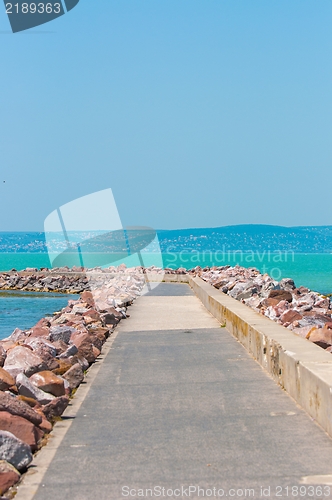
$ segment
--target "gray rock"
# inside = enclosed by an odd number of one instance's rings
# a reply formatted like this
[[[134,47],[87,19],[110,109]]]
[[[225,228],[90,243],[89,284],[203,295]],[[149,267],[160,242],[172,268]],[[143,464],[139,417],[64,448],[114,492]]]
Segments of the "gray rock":
[[[17,438],[11,433],[6,431],[0,430],[0,459],[5,460],[15,467],[19,471],[25,468],[32,462],[33,458],[29,445],[23,442]]]
[[[60,359],[65,359],[75,355],[78,353],[78,349],[75,344],[71,345],[70,345],[66,351],[57,357]]]
[[[72,327],[64,326],[58,325],[60,326],[52,326],[50,329],[49,339],[52,342],[60,340],[66,343],[67,344],[69,344],[72,333],[76,332],[76,329]]]
[[[16,377],[16,384],[20,395],[28,397],[37,400],[40,404],[45,405],[51,402],[55,397],[50,394],[45,392],[37,387],[22,373]]]

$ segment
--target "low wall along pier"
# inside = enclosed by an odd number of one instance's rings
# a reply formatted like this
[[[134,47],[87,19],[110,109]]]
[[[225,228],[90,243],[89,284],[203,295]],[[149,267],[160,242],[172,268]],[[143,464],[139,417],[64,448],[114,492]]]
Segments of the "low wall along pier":
[[[317,345],[297,335],[288,329],[259,314],[244,304],[225,294],[200,278],[187,275],[170,275],[164,276],[164,281],[188,283],[209,312],[240,342],[253,357],[292,398],[332,437],[332,355]]]

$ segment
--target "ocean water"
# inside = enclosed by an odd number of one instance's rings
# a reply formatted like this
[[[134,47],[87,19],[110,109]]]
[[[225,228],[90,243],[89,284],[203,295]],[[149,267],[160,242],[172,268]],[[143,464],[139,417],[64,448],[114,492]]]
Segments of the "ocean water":
[[[287,277],[292,278],[298,287],[302,285],[323,294],[332,294],[332,226],[304,227],[285,228],[276,226],[248,225],[216,228],[201,228],[165,231],[157,231],[158,238],[144,248],[146,234],[139,232],[131,239],[126,239],[126,245],[117,235],[101,239],[95,231],[71,233],[71,239],[83,246],[69,255],[65,255],[67,266],[83,264],[88,267],[115,265],[121,264],[120,255],[112,253],[119,249],[123,258],[128,250],[135,254],[124,259],[128,267],[140,265],[175,268],[182,267],[189,269],[199,266],[204,267],[229,265],[234,266],[255,267],[263,273],[267,273],[277,280]],[[67,244],[62,233],[55,233],[47,241],[43,232],[34,233],[0,232],[0,271],[22,270],[28,267],[38,268],[45,267],[49,268],[58,256],[66,252]],[[52,294],[38,294],[19,292],[0,292],[0,338],[8,336],[17,327],[23,329],[30,328],[42,317],[64,307],[70,297]],[[140,255],[134,253],[141,249]],[[85,249],[85,242],[89,243]]]
[[[332,253],[295,253],[290,251],[278,252],[262,251],[258,252],[226,251],[192,251],[182,250],[177,252],[163,252],[162,257],[163,266],[173,268],[183,267],[189,269],[199,266],[204,267],[208,266],[239,265],[246,267],[255,267],[264,273],[269,273],[276,281],[286,277],[293,278],[297,286],[304,286],[324,294],[332,294]],[[6,271],[13,268],[20,270],[30,267],[50,267],[49,254],[41,253],[0,253],[0,270]],[[142,253],[143,261],[146,266],[154,265],[161,266],[160,254],[152,253]],[[98,266],[100,258],[99,254],[90,254],[90,266]],[[141,265],[136,256],[125,259],[128,266]]]
[[[66,294],[40,293],[21,292],[11,291],[0,291],[0,339],[5,338],[11,334],[15,328],[28,329],[35,325],[43,316],[51,316],[54,312],[59,310],[67,305],[68,300],[73,299],[78,299],[78,295]]]

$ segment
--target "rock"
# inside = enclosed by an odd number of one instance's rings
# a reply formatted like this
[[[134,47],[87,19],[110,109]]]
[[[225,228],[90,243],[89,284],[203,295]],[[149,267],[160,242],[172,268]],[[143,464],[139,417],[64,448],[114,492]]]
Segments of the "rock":
[[[97,311],[93,309],[90,309],[82,315],[84,319],[89,318],[90,318],[95,321],[99,321],[100,319],[100,315]]]
[[[48,420],[51,420],[62,415],[62,414],[68,405],[70,399],[66,396],[62,396],[60,397],[55,399],[43,407],[43,412],[45,416]]]
[[[68,344],[70,340],[71,336],[76,330],[75,328],[66,326],[59,325],[57,326],[51,326],[50,331],[49,338],[52,342],[60,340]]]
[[[77,363],[71,367],[63,376],[63,378],[67,380],[69,384],[69,386],[71,390],[75,389],[81,384],[84,379],[84,374],[81,365]]]
[[[44,327],[40,326],[34,326],[30,331],[29,339],[30,338],[38,338],[42,337],[43,338],[47,338],[49,334],[49,328],[45,326]]]
[[[6,351],[2,345],[0,343],[0,367],[3,367],[7,354]]]
[[[16,328],[8,338],[10,340],[14,342],[18,342],[25,339],[29,334],[28,333],[23,331],[18,328]]]
[[[60,359],[64,359],[73,356],[78,353],[78,348],[74,344],[70,346],[69,346],[67,350],[59,356]]]
[[[311,329],[307,335],[307,338],[312,342],[316,344],[325,349],[326,348],[332,345],[332,330],[331,330],[325,326],[322,328],[315,328]]]
[[[279,301],[284,300],[288,302],[292,302],[293,298],[291,291],[279,289],[281,290],[278,290],[274,289],[269,291],[268,298],[278,299]]]
[[[88,333],[84,333],[79,335],[74,338],[73,343],[75,344],[78,349],[78,354],[84,357],[89,363],[93,363],[94,362],[96,357],[94,352],[93,349],[93,344],[90,337]]]
[[[17,438],[11,433],[6,431],[0,430],[0,459],[5,460],[15,467],[16,469],[20,471],[26,468],[31,462],[33,458],[31,451],[30,446]]]
[[[12,349],[7,353],[7,357],[4,364],[4,369],[11,375],[15,378],[19,373],[23,373],[28,377],[37,372],[47,369],[47,367],[41,357],[34,353],[27,347],[17,346]]]
[[[72,367],[72,363],[70,362],[68,358],[64,358],[66,359],[59,359],[59,367],[52,372],[56,374],[57,375],[62,375]]]
[[[29,338],[24,345],[28,345],[32,348],[34,353],[41,357],[48,369],[48,370],[52,370],[56,369],[59,365],[58,361],[54,358],[57,354],[57,350],[54,345],[43,338]]]
[[[293,290],[296,288],[295,284],[293,280],[289,278],[283,278],[279,283],[281,289],[292,290]]]
[[[7,490],[13,486],[18,482],[20,478],[20,474],[15,467],[8,462],[4,460],[0,460],[0,495],[3,495]]]
[[[57,397],[65,394],[65,392],[63,380],[50,371],[44,371],[36,373],[30,377],[29,381],[38,388]]]
[[[94,300],[93,295],[91,291],[83,291],[85,292],[81,293],[81,299],[85,302],[92,307],[94,306]]]
[[[32,451],[37,450],[39,441],[43,438],[43,432],[37,427],[29,421],[22,417],[12,415],[8,412],[0,411],[0,429],[11,433],[19,439],[29,445]]]
[[[44,415],[43,413],[42,417],[42,421],[39,427],[44,433],[49,433],[51,432],[53,428],[52,424],[48,421]]]
[[[39,403],[43,405],[47,404],[54,399],[54,396],[39,389],[22,373],[17,376],[16,381],[19,393],[20,394],[27,397],[36,399]]]
[[[282,314],[280,318],[283,323],[292,323],[293,321],[302,319],[302,315],[296,311],[292,309],[289,309]]]
[[[0,391],[0,411],[7,411],[13,415],[21,416],[21,417],[25,418],[34,424],[38,426],[42,420],[41,416],[32,409],[28,404],[9,394]]]
[[[15,385],[15,381],[14,379],[7,371],[0,367],[0,391],[4,391],[8,390],[11,387]]]

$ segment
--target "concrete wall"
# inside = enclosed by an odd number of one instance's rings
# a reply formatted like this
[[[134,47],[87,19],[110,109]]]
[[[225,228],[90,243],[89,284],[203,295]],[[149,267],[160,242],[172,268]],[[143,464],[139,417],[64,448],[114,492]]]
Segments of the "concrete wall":
[[[309,341],[298,336],[291,331],[254,311],[245,305],[218,290],[209,284],[198,278],[189,277],[189,283],[195,293],[210,312],[230,333],[236,337],[264,369],[268,371],[275,381],[291,395],[309,414],[315,420],[332,436],[332,355]]]

